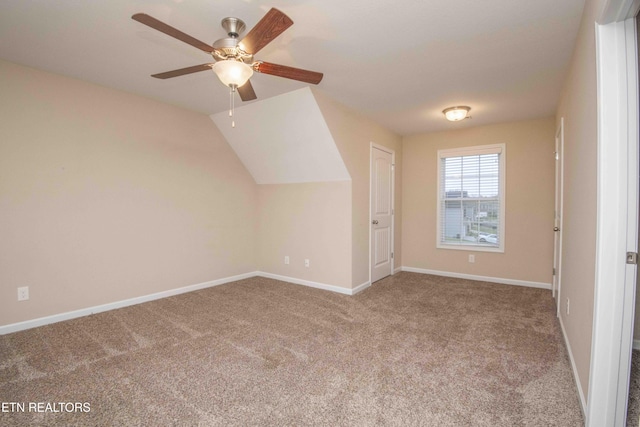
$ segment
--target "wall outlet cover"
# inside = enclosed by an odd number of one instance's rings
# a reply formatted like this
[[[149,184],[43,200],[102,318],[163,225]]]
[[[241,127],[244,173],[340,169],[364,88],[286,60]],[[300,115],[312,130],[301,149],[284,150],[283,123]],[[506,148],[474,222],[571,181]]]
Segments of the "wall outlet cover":
[[[27,286],[23,287],[21,287],[17,288],[17,291],[18,301],[22,301],[29,300],[29,287]]]

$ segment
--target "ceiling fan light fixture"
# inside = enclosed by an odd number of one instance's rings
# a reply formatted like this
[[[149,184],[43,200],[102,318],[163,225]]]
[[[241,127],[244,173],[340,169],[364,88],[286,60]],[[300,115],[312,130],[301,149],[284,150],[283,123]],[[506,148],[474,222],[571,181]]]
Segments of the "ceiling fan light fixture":
[[[211,68],[223,84],[230,87],[241,87],[246,83],[253,74],[253,68],[242,62],[234,60],[217,61]]]
[[[467,106],[456,106],[454,107],[450,107],[443,110],[443,113],[448,121],[460,121],[464,119],[469,118],[468,114],[471,108]]]

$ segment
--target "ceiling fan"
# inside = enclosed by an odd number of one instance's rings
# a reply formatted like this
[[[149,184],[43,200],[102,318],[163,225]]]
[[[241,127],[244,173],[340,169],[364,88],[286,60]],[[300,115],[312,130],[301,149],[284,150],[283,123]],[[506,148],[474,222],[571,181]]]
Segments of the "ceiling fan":
[[[228,37],[220,39],[209,45],[144,13],[133,14],[132,19],[137,21],[208,53],[213,57],[214,62],[179,69],[152,75],[154,78],[165,79],[212,69],[223,83],[231,88],[232,92],[238,91],[240,98],[244,101],[255,100],[257,97],[249,79],[254,71],[259,73],[268,74],[313,84],[317,84],[324,78],[322,73],[295,68],[287,66],[254,60],[253,56],[293,24],[292,20],[279,10],[272,8],[241,41],[239,37],[245,29],[245,24],[242,20],[232,17],[223,18],[221,24],[227,33]]]

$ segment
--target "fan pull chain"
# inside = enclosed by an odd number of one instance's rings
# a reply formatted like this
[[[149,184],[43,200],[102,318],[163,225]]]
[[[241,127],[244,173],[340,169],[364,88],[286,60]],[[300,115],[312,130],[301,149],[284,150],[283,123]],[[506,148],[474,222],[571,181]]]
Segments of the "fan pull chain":
[[[232,128],[235,128],[235,121],[233,117],[235,108],[234,95],[236,88],[234,85],[230,85],[230,104],[229,115],[232,119],[231,124],[232,124]]]

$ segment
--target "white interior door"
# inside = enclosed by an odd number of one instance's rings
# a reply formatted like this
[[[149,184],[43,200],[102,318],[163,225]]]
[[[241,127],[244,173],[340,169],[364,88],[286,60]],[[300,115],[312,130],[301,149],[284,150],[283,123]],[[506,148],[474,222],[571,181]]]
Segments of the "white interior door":
[[[563,157],[564,135],[564,118],[561,118],[559,126],[556,133],[555,142],[555,197],[554,240],[554,252],[553,273],[552,294],[556,301],[557,311],[557,315],[560,316],[561,298],[560,300],[561,280],[562,242],[563,182]]]
[[[628,16],[629,11],[634,13],[638,10],[631,7],[634,2],[623,0],[612,0],[607,2],[596,27],[596,46],[598,97],[598,161],[597,221],[594,298],[591,353],[586,412],[586,427],[623,426],[625,422],[633,336],[636,272],[635,256],[638,251],[638,90],[638,73],[636,29],[635,19]]]
[[[384,150],[372,145],[371,154],[371,232],[370,236],[371,278],[372,283],[392,274],[393,270],[393,177],[394,170],[393,163],[393,152]]]

